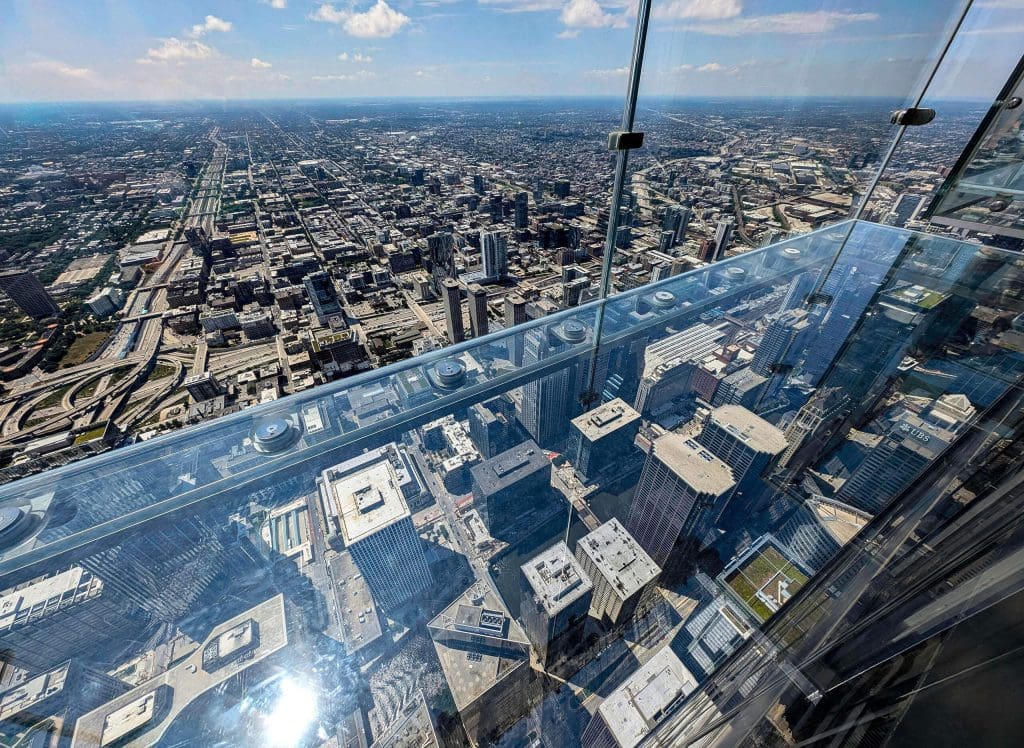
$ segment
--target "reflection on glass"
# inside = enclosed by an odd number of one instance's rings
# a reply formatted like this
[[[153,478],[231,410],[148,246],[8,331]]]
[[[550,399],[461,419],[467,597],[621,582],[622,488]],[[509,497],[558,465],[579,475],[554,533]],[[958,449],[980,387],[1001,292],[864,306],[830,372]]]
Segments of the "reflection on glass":
[[[395,367],[3,486],[3,727],[12,738],[64,733],[74,745],[239,742],[297,745],[340,739],[398,745],[410,734],[424,743],[629,745],[651,729],[674,730],[736,653],[769,683],[774,655],[823,624],[803,603],[838,554],[875,552],[860,541],[906,495],[930,480],[939,496],[950,479],[934,475],[954,453],[1010,434],[997,425],[1024,372],[1017,321],[1019,270],[1012,255],[969,244],[857,222],[847,222]],[[789,674],[805,697],[817,688],[813,669]],[[635,700],[651,681],[661,684],[644,707]],[[981,485],[955,499],[968,508]],[[603,314],[602,339],[593,340],[594,319]]]

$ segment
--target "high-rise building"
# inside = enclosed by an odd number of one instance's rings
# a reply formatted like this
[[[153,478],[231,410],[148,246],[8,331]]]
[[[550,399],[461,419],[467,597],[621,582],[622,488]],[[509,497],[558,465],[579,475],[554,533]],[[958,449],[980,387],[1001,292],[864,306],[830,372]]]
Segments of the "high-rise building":
[[[84,650],[92,649],[124,633],[133,623],[145,623],[145,619],[133,613],[130,606],[125,606],[125,599],[107,587],[101,579],[78,565],[0,594],[0,641],[5,652],[4,659],[36,672],[55,667],[75,657]]]
[[[648,413],[675,398],[692,390],[692,373],[703,359],[721,347],[721,343],[726,334],[724,326],[718,325],[713,327],[703,323],[698,323],[649,344],[643,354],[643,368],[633,408],[642,413]]]
[[[441,293],[444,305],[446,325],[449,343],[455,344],[465,340],[465,333],[461,302],[462,298],[460,284],[455,280],[448,278],[442,281],[441,288]]]
[[[729,507],[729,514],[735,517],[747,517],[754,511],[757,491],[762,485],[760,477],[773,458],[783,452],[787,445],[784,435],[780,430],[742,406],[736,405],[725,405],[713,409],[696,440],[730,468],[736,487],[725,503],[719,506],[714,521],[718,522]]]
[[[954,434],[922,419],[913,413],[907,412],[895,422],[889,431],[876,446],[872,447],[867,455],[836,495],[837,500],[870,514],[876,514],[895,496],[899,493],[927,466],[933,463],[939,455],[954,439]]]
[[[523,589],[521,615],[527,636],[533,645],[539,666],[546,671],[558,673],[559,665],[567,665],[572,658],[580,653],[585,643],[585,627],[592,598],[592,585],[579,563],[564,542],[559,542],[538,554],[521,566]]]
[[[798,308],[806,304],[809,295],[814,292],[817,282],[817,274],[813,272],[803,272],[794,277],[788,286],[786,294],[780,307],[780,311],[785,311]]]
[[[488,325],[487,292],[481,285],[473,283],[469,285],[467,289],[471,332],[474,339],[488,334]]]
[[[620,399],[614,399],[573,419],[569,445],[566,454],[580,479],[585,481],[594,478],[599,472],[620,471],[640,453],[634,444],[641,422],[640,414]]]
[[[581,395],[586,387],[589,370],[587,360],[569,360],[554,373],[537,378],[523,385],[517,415],[520,422],[537,443],[546,448],[561,446],[569,433],[570,421],[582,411]],[[524,337],[523,365],[538,363],[552,356],[563,353],[587,341],[591,332],[589,325],[577,319],[568,319],[563,321],[530,330]],[[603,387],[603,382],[595,382],[595,388]]]
[[[581,745],[585,748],[635,748],[658,724],[662,716],[672,710],[697,688],[697,681],[670,647],[666,645],[616,689],[605,698],[581,735]]]
[[[524,716],[532,700],[532,671],[530,667],[530,643],[515,620],[509,615],[500,598],[483,583],[477,583],[430,621],[427,628],[434,645],[435,652],[471,746],[490,745],[511,725]]]
[[[514,215],[514,228],[517,230],[525,230],[528,226],[528,216],[529,194],[525,191],[515,194]]]
[[[658,565],[663,567],[669,559],[677,541],[686,540],[688,548],[696,549],[701,543],[724,502],[732,493],[736,482],[729,467],[695,440],[670,432],[656,438],[653,442],[638,483],[627,524],[630,533]]]
[[[326,271],[319,271],[307,275],[303,280],[303,284],[318,320],[322,324],[326,324],[329,317],[340,313],[342,309],[331,277]]]
[[[781,366],[794,363],[804,349],[804,344],[813,328],[806,311],[799,309],[791,309],[778,314],[769,324],[756,351],[750,367],[755,373],[768,377],[778,372]]]
[[[735,227],[735,221],[731,218],[723,218],[718,223],[716,229],[713,244],[712,261],[716,261],[724,258],[727,249],[731,241],[733,232]]]
[[[455,261],[456,256],[454,238],[450,232],[438,232],[427,237],[428,249],[428,269],[431,274],[431,286],[435,295],[440,296],[442,292],[442,282],[446,279],[455,279],[458,275],[457,267]]]
[[[33,273],[23,270],[9,270],[0,273],[0,287],[24,313],[36,319],[59,315],[60,310],[43,285]]]
[[[688,206],[675,205],[667,207],[663,216],[661,225],[662,231],[662,241],[667,243],[667,248],[671,248],[685,240],[686,231],[693,211]]]
[[[344,543],[370,587],[375,601],[384,608],[394,608],[429,586],[432,582],[421,541],[413,524],[411,514],[402,490],[399,477],[390,459],[384,458],[348,471],[332,468],[325,470],[318,481],[321,499],[326,513],[337,525]]]
[[[575,554],[585,575],[592,581],[593,589],[590,615],[606,624],[611,625],[627,622],[636,614],[645,612],[655,593],[655,583],[662,570],[617,519],[612,518],[579,540]]]
[[[494,281],[504,279],[508,273],[508,263],[507,240],[506,233],[499,231],[480,231],[480,240],[484,281]]]
[[[821,428],[829,425],[840,415],[848,402],[848,397],[837,387],[824,387],[815,391],[786,428],[784,435],[787,442],[787,447],[779,461],[780,466],[788,466],[794,459],[801,448],[818,433]]]
[[[474,505],[482,516],[492,536],[499,537],[504,534],[527,512],[549,499],[554,500],[550,486],[551,478],[551,463],[534,441],[526,441],[471,468]]]
[[[714,392],[712,403],[715,407],[727,404],[738,404],[750,409],[754,409],[768,382],[768,378],[756,373],[747,366],[739,369],[724,377],[719,383]]]
[[[514,445],[510,441],[513,429],[511,420],[514,416],[514,404],[502,397],[498,397],[487,401],[470,406],[467,412],[467,418],[471,440],[484,459],[490,459]]]
[[[510,294],[505,297],[504,310],[504,322],[505,330],[528,321],[526,300],[520,294]],[[523,365],[524,337],[521,333],[507,336],[508,353],[510,361],[517,366]]]
[[[898,198],[892,210],[890,217],[891,224],[898,227],[904,227],[911,221],[916,219],[921,209],[927,198],[925,195],[920,195],[909,193],[904,193]]]

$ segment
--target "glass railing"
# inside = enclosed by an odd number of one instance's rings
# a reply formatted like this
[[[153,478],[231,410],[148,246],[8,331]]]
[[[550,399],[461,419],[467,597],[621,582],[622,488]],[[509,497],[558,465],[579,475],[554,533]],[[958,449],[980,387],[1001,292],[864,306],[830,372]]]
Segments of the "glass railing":
[[[599,301],[0,487],[3,680],[0,725],[10,745],[57,739],[74,745],[299,744],[418,736],[418,744],[634,745],[676,714],[691,693],[758,642],[779,650],[819,623],[820,572],[851,548],[882,552],[860,532],[889,521],[903,494],[926,481],[942,496],[951,456],[1016,445],[1005,411],[1024,370],[1019,320],[1021,279],[1018,256],[982,246],[858,221],[847,221]],[[772,628],[791,609],[804,615],[803,627]],[[786,671],[806,696],[814,674]]]

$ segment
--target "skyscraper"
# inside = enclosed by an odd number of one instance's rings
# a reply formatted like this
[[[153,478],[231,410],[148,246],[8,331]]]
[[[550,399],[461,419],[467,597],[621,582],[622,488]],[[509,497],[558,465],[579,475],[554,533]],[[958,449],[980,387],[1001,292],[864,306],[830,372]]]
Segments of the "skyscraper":
[[[445,279],[455,279],[458,275],[455,259],[455,250],[454,239],[451,233],[445,232],[438,232],[427,237],[429,269],[431,276],[432,291],[439,297],[442,292],[442,284]]]
[[[546,448],[560,447],[568,435],[571,420],[582,411],[581,395],[586,386],[589,372],[587,359],[568,360],[555,372],[532,380],[523,386],[517,414],[518,420],[537,443]],[[591,330],[587,324],[577,319],[569,319],[531,330],[525,335],[523,361],[524,365],[538,363],[552,356],[563,353],[588,340]],[[604,386],[600,381],[594,387]]]
[[[517,230],[525,230],[528,226],[528,206],[529,196],[527,192],[523,191],[515,194],[514,213],[514,228]]]
[[[667,644],[616,689],[601,703],[581,736],[581,745],[585,748],[635,748],[657,726],[661,716],[674,708],[696,689],[697,681]]]
[[[526,310],[526,301],[520,294],[510,294],[505,297],[504,315],[504,324],[507,329],[526,322],[528,318]],[[521,333],[506,337],[509,357],[512,363],[518,366],[523,363],[524,337]]]
[[[679,242],[685,240],[685,235],[692,212],[689,207],[676,205],[666,208],[662,221],[662,231],[670,234],[669,247],[675,246]]]
[[[526,441],[470,468],[475,506],[485,522],[492,536],[499,537],[527,512],[553,496],[551,492],[551,463],[535,442]]]
[[[306,276],[303,280],[303,284],[318,320],[322,324],[326,324],[328,318],[332,315],[339,314],[342,310],[330,275],[324,271],[317,271]]]
[[[526,633],[534,647],[539,665],[546,671],[558,673],[559,665],[566,664],[582,650],[585,640],[585,626],[592,599],[592,584],[577,560],[564,542],[559,542],[538,554],[521,566],[523,589],[521,613]]]
[[[634,444],[641,422],[640,414],[620,399],[614,399],[573,419],[569,445],[566,453],[578,476],[583,480],[590,480],[600,471],[620,471],[629,460],[640,453]]]
[[[658,565],[663,567],[669,559],[676,541],[686,538],[690,549],[701,543],[724,502],[737,484],[729,467],[694,440],[671,432],[655,438],[641,474],[631,508],[627,528],[637,541]],[[680,560],[688,554],[680,554]]]
[[[488,281],[500,280],[506,277],[508,273],[507,238],[504,232],[496,231],[485,232],[481,230],[480,237],[483,271],[484,279]]]
[[[386,458],[346,471],[330,467],[325,470],[318,481],[323,505],[333,521],[338,525],[343,541],[370,587],[375,601],[384,608],[394,608],[432,583],[421,541],[413,524],[411,514],[400,485],[400,479],[390,459]]]
[[[731,218],[722,218],[717,225],[713,245],[712,261],[716,261],[724,258],[726,250],[730,244],[735,226],[735,221]]]
[[[487,294],[484,288],[478,284],[472,284],[467,287],[471,331],[473,338],[478,338],[488,333],[488,325]]]
[[[754,372],[769,378],[778,371],[780,366],[794,363],[803,351],[805,342],[813,329],[806,311],[799,309],[792,309],[780,313],[771,321],[764,333],[750,366]]]
[[[487,401],[470,406],[467,412],[470,436],[474,444],[484,459],[490,459],[514,445],[510,442],[512,432],[511,418],[514,413],[514,407],[511,402],[501,396]]]
[[[907,412],[897,420],[882,440],[874,446],[835,496],[837,500],[871,514],[876,514],[895,496],[900,492],[954,440],[953,434],[922,419],[913,413]]]
[[[807,443],[823,426],[827,427],[832,422],[841,414],[848,401],[841,389],[832,387],[824,387],[815,391],[810,398],[801,408],[785,430],[784,435],[787,442],[787,447],[779,461],[780,466],[787,467],[796,456],[799,449]]]
[[[593,588],[590,615],[608,625],[626,622],[638,611],[642,613],[651,601],[655,583],[662,570],[616,518],[612,518],[579,540],[576,549],[576,557],[584,573],[591,581]]]
[[[33,273],[23,270],[11,270],[0,273],[0,287],[24,313],[36,319],[59,315],[60,310],[43,285]]]
[[[718,522],[729,508],[729,514],[737,518],[750,516],[755,508],[751,503],[756,500],[757,489],[762,485],[759,478],[774,457],[784,451],[787,446],[783,432],[740,405],[724,405],[713,410],[696,440],[730,468],[736,487],[725,503],[719,506],[713,521]]]
[[[461,342],[465,339],[465,333],[462,313],[461,290],[459,283],[453,279],[447,278],[442,281],[441,288],[441,293],[444,305],[446,325],[449,343],[454,344]]]

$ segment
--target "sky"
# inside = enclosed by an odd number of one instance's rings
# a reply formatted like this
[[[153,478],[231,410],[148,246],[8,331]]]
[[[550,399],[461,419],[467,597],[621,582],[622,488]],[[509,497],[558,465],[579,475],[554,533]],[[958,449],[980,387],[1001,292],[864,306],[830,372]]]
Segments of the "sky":
[[[324,97],[623,95],[632,44],[637,0],[163,0],[0,0],[0,102],[36,101],[289,98]],[[654,0],[641,96],[907,96],[918,88],[965,0]],[[930,91],[935,98],[991,99],[1023,51],[1024,0],[975,0],[964,29]]]

